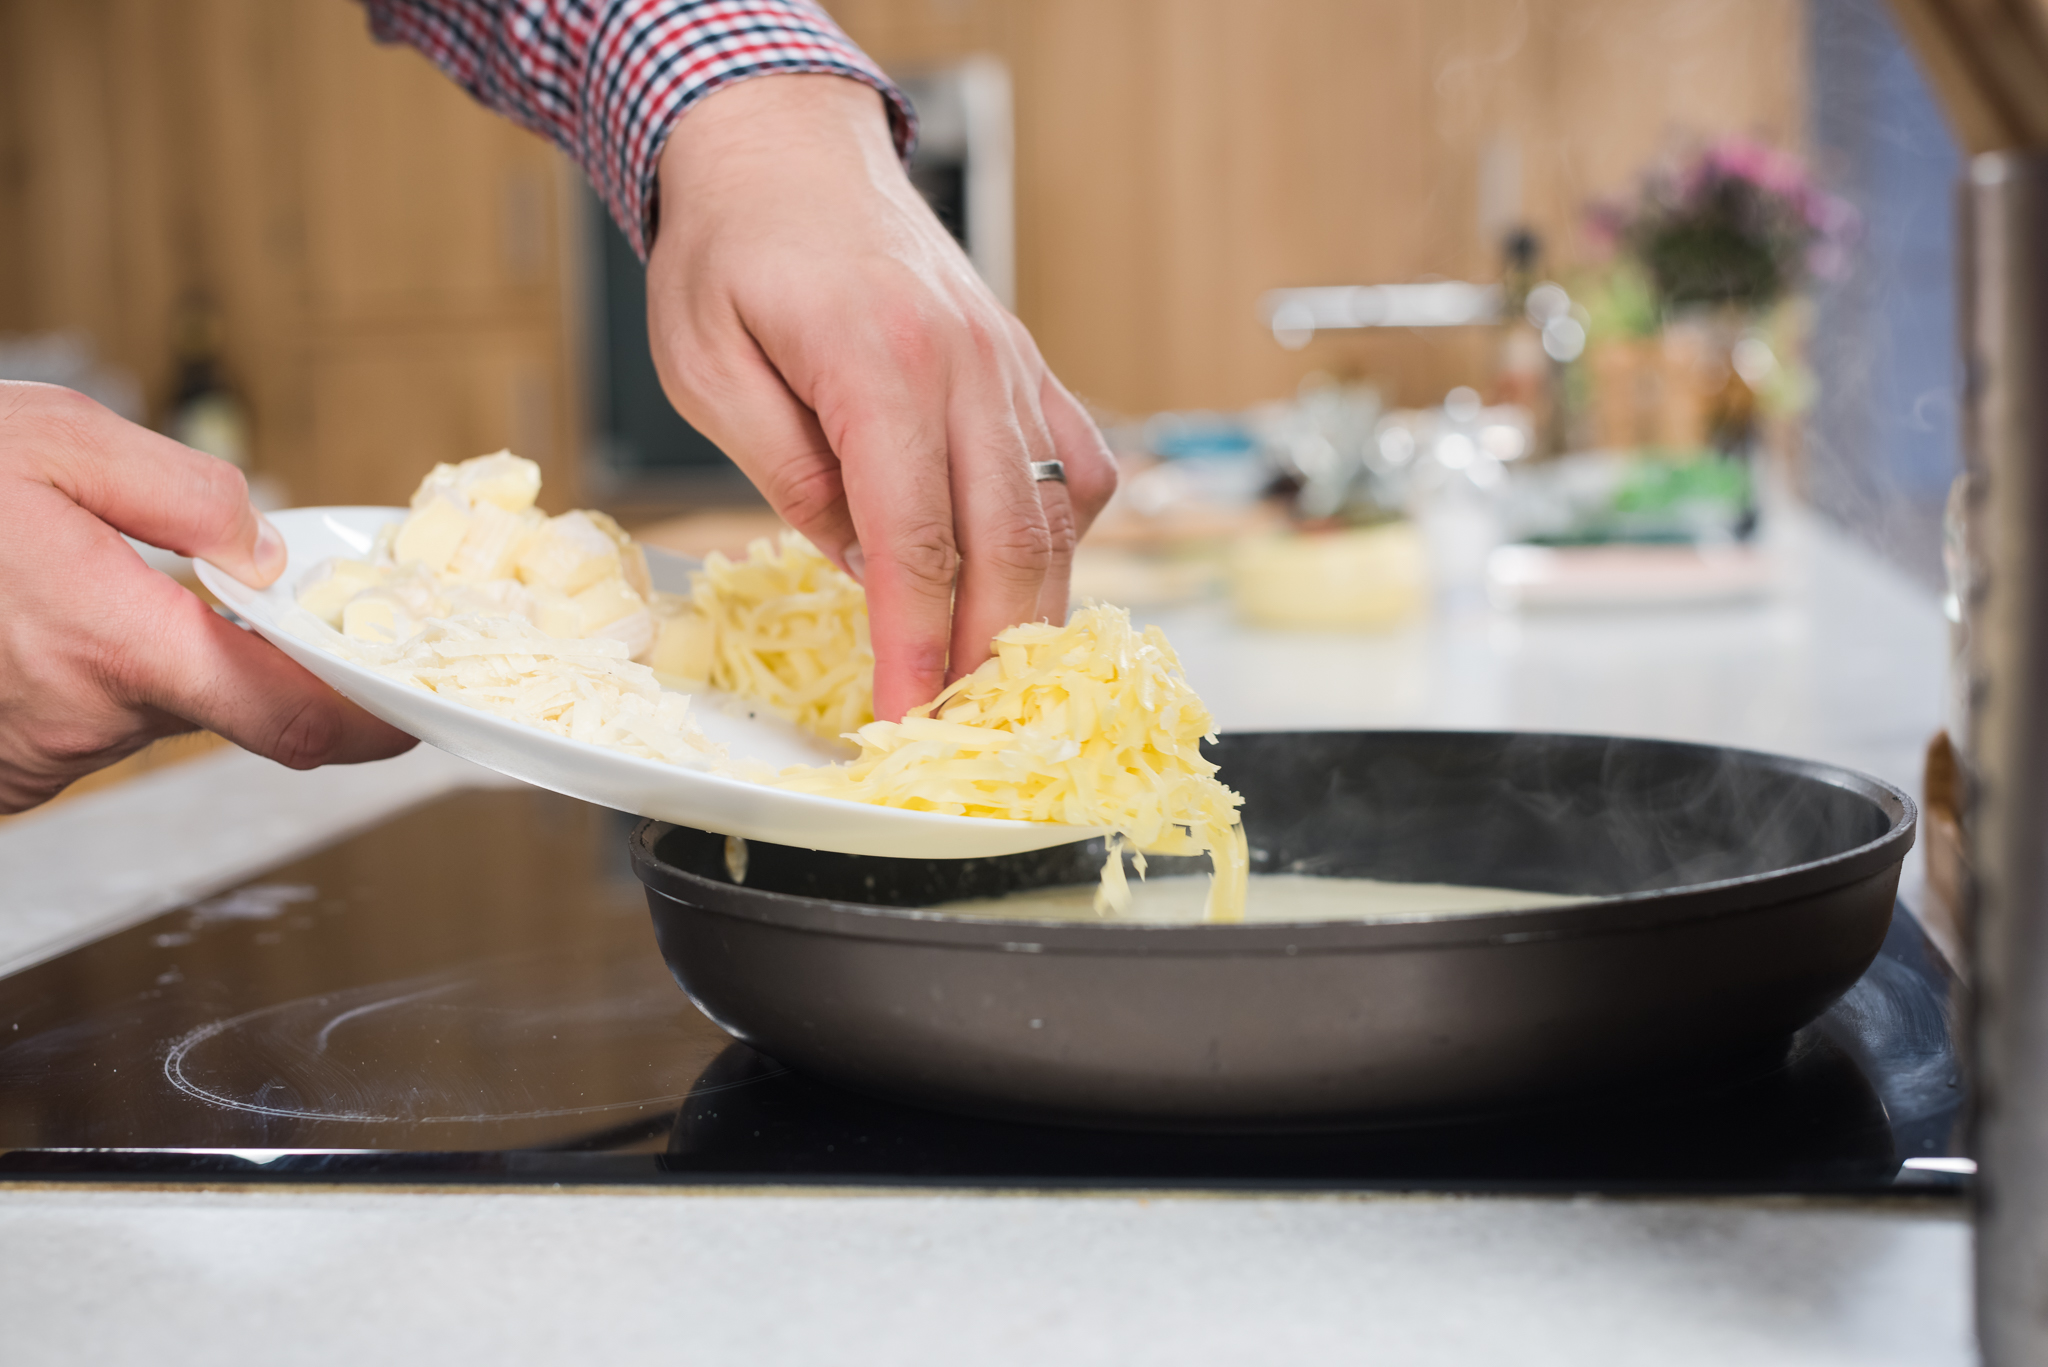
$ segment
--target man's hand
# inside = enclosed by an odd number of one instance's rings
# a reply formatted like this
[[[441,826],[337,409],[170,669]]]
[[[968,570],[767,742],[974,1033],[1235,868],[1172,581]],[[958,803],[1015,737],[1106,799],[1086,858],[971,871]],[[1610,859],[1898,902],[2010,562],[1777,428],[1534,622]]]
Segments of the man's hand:
[[[268,585],[286,568],[284,543],[250,505],[242,475],[231,466],[124,421],[80,394],[52,386],[0,382],[0,812],[18,811],[50,798],[72,780],[170,734],[202,727],[294,768],[383,758],[405,751],[414,740],[356,708],[259,637],[232,626],[174,581],[146,567],[118,533],[213,563],[252,586]]]
[[[647,273],[653,354],[669,397],[684,417],[734,458],[784,518],[866,585],[871,612],[876,716],[893,720],[987,658],[993,634],[1023,620],[1065,621],[1072,547],[1115,489],[1115,465],[1090,419],[1048,370],[1025,328],[998,303],[910,184],[895,154],[879,95],[860,83],[832,75],[755,77],[712,95],[679,121],[660,159],[660,221]],[[1032,482],[1029,461],[1063,461],[1067,484]]]

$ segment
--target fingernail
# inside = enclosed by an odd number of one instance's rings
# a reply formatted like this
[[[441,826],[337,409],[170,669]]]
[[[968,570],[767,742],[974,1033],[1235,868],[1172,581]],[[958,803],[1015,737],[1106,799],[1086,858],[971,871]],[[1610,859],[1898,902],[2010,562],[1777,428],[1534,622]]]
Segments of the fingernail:
[[[257,517],[259,529],[253,552],[254,568],[265,584],[272,582],[284,571],[287,563],[287,550],[281,535],[270,521],[259,513]]]
[[[864,583],[865,563],[864,552],[859,544],[855,543],[849,546],[842,555],[847,573],[858,582]]]

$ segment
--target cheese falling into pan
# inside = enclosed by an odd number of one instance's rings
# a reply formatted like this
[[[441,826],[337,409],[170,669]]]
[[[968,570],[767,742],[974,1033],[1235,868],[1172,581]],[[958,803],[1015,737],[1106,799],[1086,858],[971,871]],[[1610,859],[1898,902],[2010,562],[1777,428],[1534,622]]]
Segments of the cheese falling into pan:
[[[1118,848],[1127,842],[1142,854],[1210,855],[1214,872],[1205,902],[1208,917],[1224,922],[1241,918],[1249,859],[1237,811],[1241,798],[1215,778],[1217,767],[1202,757],[1199,746],[1213,735],[1213,719],[1187,682],[1172,648],[1156,626],[1138,632],[1120,607],[1096,606],[1078,610],[1066,625],[1024,624],[998,634],[991,659],[898,723],[872,722],[852,735],[863,752],[847,765],[785,771],[778,783],[799,791],[930,812],[1093,826],[1115,832],[1097,896],[1103,913],[1114,914],[1132,903]]]

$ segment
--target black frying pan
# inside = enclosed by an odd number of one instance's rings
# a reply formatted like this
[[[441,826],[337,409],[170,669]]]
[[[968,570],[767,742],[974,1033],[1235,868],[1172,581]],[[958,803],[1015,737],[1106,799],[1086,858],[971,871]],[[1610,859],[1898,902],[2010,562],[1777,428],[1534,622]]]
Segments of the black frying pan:
[[[1539,910],[1392,922],[1161,926],[956,919],[918,910],[944,901],[1092,880],[1104,856],[1100,841],[987,860],[887,860],[749,844],[742,885],[732,881],[724,836],[648,821],[631,844],[667,964],[691,999],[719,1026],[789,1066],[860,1091],[966,1113],[1091,1124],[1185,1127],[1313,1126],[1500,1109],[1733,1057],[1782,1039],[1817,1016],[1861,975],[1881,945],[1917,813],[1909,797],[1885,783],[1833,766],[1711,746],[1613,738],[1510,733],[1343,732],[1232,734],[1210,752],[1241,793],[1254,870],[1508,887],[1602,898]],[[1154,874],[1206,868],[1206,860],[1153,859]]]

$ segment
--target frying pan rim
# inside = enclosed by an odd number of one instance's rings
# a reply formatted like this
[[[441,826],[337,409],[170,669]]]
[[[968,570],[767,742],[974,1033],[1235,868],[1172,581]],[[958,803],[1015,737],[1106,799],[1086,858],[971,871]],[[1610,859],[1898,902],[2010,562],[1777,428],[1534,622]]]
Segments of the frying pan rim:
[[[1483,945],[1633,933],[1662,926],[1751,912],[1854,884],[1897,867],[1914,842],[1919,808],[1909,794],[1882,779],[1823,761],[1700,742],[1596,733],[1479,730],[1464,728],[1231,731],[1232,738],[1318,735],[1492,741],[1624,742],[1653,749],[1703,752],[1828,784],[1869,800],[1892,819],[1886,831],[1870,841],[1818,860],[1739,877],[1532,909],[1371,921],[1323,921],[1156,925],[950,917],[922,908],[886,907],[737,886],[704,877],[660,859],[655,848],[677,824],[644,819],[628,837],[633,869],[649,891],[696,910],[822,935],[1018,953],[1167,954],[1313,953],[1408,950],[1433,945]]]

